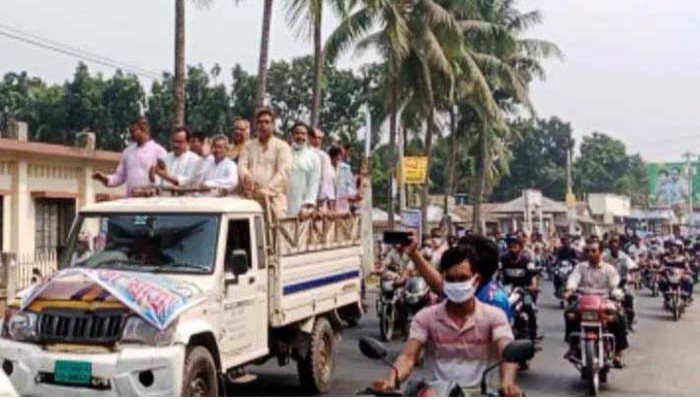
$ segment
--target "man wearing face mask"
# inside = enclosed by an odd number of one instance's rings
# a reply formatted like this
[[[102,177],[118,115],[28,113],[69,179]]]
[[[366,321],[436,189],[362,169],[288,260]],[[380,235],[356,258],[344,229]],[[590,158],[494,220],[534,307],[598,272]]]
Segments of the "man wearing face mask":
[[[306,215],[311,213],[314,209],[317,203],[321,174],[320,160],[318,156],[307,144],[309,129],[306,124],[300,122],[296,122],[291,129],[292,137],[292,145],[293,157],[292,166],[289,177],[288,195],[287,199],[288,203],[287,211],[289,216]]]
[[[504,313],[495,307],[482,303],[475,298],[476,291],[482,278],[468,260],[476,255],[476,250],[468,245],[457,245],[444,253],[439,265],[443,280],[443,289],[446,300],[439,304],[425,308],[416,315],[412,322],[409,337],[404,350],[394,363],[398,374],[392,370],[387,378],[373,383],[373,388],[378,391],[385,391],[394,388],[397,380],[404,381],[409,377],[423,350],[425,350],[423,371],[427,374],[427,381],[456,382],[469,392],[478,387],[483,373],[493,360],[493,354],[501,354],[506,345],[513,340],[513,334]],[[507,396],[518,396],[522,393],[516,382],[517,364],[505,363],[501,367],[501,392]],[[420,257],[414,249],[411,256],[416,259]]]

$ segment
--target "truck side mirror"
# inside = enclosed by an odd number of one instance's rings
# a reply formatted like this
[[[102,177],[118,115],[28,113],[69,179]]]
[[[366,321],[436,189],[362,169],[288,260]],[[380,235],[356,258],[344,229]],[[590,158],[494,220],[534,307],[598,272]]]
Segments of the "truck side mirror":
[[[231,251],[225,270],[228,272],[232,272],[235,276],[239,275],[243,275],[247,273],[249,269],[249,263],[247,254],[245,250],[237,249]]]

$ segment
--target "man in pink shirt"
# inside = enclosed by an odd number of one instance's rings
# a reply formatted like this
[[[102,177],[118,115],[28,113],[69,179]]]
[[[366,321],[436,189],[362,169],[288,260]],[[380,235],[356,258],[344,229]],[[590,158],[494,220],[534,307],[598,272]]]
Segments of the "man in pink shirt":
[[[127,196],[131,196],[136,188],[148,186],[151,184],[149,177],[149,170],[156,164],[159,159],[164,159],[167,153],[164,148],[151,139],[149,122],[143,117],[138,117],[131,125],[129,129],[130,137],[132,142],[124,151],[120,162],[115,172],[111,175],[107,175],[101,172],[95,172],[92,177],[109,187],[115,187],[126,183]]]
[[[474,297],[481,278],[476,269],[472,269],[469,259],[477,255],[467,246],[456,246],[446,251],[440,262],[440,269],[444,279],[444,293],[447,300],[439,304],[423,309],[413,319],[408,340],[402,353],[396,360],[394,365],[398,371],[398,377],[393,369],[387,378],[373,383],[373,388],[378,391],[386,391],[394,388],[397,380],[403,381],[409,377],[414,366],[418,362],[421,352],[425,349],[424,370],[428,375],[427,381],[455,382],[468,391],[478,387],[483,373],[487,367],[495,362],[507,344],[513,340],[512,330],[504,313],[496,307],[482,303]],[[506,396],[518,396],[522,393],[516,383],[517,363],[504,363],[501,367],[501,391]]]

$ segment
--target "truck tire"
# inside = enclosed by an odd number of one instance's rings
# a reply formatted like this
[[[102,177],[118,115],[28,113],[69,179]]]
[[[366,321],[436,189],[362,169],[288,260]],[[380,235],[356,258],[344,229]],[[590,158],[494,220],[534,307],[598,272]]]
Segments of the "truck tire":
[[[185,360],[181,396],[186,397],[217,397],[219,394],[219,390],[217,369],[213,358],[209,350],[202,346],[195,346],[187,349]]]
[[[313,394],[321,394],[326,392],[330,389],[335,365],[334,358],[335,333],[328,319],[320,316],[315,323],[311,335],[308,352],[305,357],[298,360],[297,364],[297,368],[302,388],[307,391]]]

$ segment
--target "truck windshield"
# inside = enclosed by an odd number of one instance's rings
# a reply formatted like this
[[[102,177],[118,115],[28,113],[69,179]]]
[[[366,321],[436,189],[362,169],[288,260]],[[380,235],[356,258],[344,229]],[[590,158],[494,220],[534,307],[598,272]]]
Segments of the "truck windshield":
[[[187,273],[210,273],[213,269],[216,252],[216,245],[220,218],[215,215],[169,214],[110,214],[106,215],[81,215],[71,233],[66,250],[61,261],[61,268],[79,267],[86,268],[104,268],[130,270],[146,272]]]

